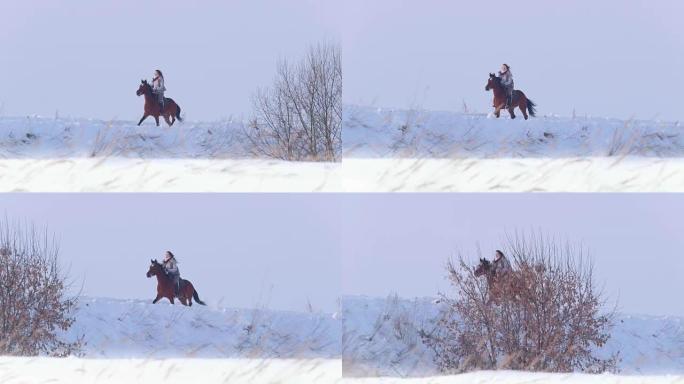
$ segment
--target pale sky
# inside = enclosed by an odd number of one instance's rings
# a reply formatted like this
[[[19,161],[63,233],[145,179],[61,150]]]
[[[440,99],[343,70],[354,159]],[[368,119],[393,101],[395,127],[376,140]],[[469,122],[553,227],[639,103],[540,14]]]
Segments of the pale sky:
[[[251,96],[258,87],[269,85],[274,77],[277,61],[281,58],[295,59],[302,55],[308,44],[323,41],[340,42],[332,28],[321,22],[320,14],[325,11],[325,6],[314,0],[202,1],[163,0],[141,1],[128,0],[106,1],[76,0],[25,0],[0,2],[0,115],[20,116],[37,114],[51,117],[55,115],[109,119],[138,120],[142,114],[144,100],[134,95],[142,78],[151,79],[154,69],[161,68],[166,78],[167,96],[177,100],[189,120],[211,120],[232,117],[248,117],[251,110]]]
[[[226,307],[253,307],[258,305],[273,309],[305,311],[309,301],[315,310],[336,311],[340,288],[340,280],[339,211],[332,198],[315,194],[78,194],[1,194],[0,211],[11,221],[31,222],[41,227],[47,225],[50,233],[54,233],[60,244],[60,255],[63,265],[69,266],[74,290],[83,289],[83,295],[129,299],[153,299],[156,294],[156,278],[145,278],[151,258],[162,260],[165,250],[172,250],[178,259],[181,276],[192,281],[204,301]]]
[[[519,231],[543,233],[585,248],[594,261],[596,281],[612,304],[617,300],[621,312],[675,315],[684,316],[684,308],[679,303],[684,281],[681,277],[684,266],[684,194],[455,194],[403,194],[347,195],[342,206],[344,213],[342,275],[342,293],[348,295],[366,295],[380,297],[395,293],[405,297],[436,296],[439,291],[448,291],[449,287],[444,267],[447,261],[461,254],[476,261],[478,244],[484,257],[491,259],[496,249],[504,249],[505,236]]]
[[[585,115],[607,117],[682,120],[681,73],[684,68],[684,2],[677,0],[585,0],[563,1],[523,0],[510,1],[388,0],[347,0],[339,10],[343,48],[344,98],[345,103],[368,104],[383,107],[418,108],[462,111],[464,100],[470,110],[484,112],[490,111],[492,95],[484,90],[489,72],[497,71],[504,62],[511,66],[516,86],[537,103],[540,115],[549,114],[572,115],[573,108],[580,117]]]
[[[483,91],[488,73],[498,70],[502,62],[510,63],[518,87],[539,105],[540,114],[592,116],[676,120],[683,119],[679,84],[684,63],[684,2],[673,0],[583,0],[560,2],[535,0],[471,2],[440,0],[371,0],[323,1],[311,0],[207,1],[155,0],[149,1],[27,0],[0,2],[0,115],[69,116],[137,120],[142,112],[142,101],[134,93],[141,78],[150,78],[155,68],[164,70],[169,96],[179,102],[189,120],[205,120],[249,116],[253,91],[272,82],[278,58],[299,58],[309,43],[324,41],[340,42],[343,50],[344,102],[388,107],[463,110],[464,101],[471,111],[488,112],[492,95]]]

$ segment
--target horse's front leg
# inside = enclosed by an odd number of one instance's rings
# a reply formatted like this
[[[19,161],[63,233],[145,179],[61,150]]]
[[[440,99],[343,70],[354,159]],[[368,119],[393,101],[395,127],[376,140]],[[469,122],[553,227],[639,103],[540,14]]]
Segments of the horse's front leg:
[[[174,299],[174,297],[172,296],[168,297],[167,297],[172,305],[175,304]]]
[[[154,116],[156,122],[156,126],[159,127],[160,123],[159,122],[159,116],[157,115]]]
[[[495,107],[495,109],[494,113],[497,118],[501,117],[500,116],[501,107],[500,106],[496,106],[498,107]]]
[[[149,116],[146,112],[140,120],[138,124],[139,127],[145,119]]]
[[[154,299],[152,303],[155,304],[162,298],[162,295],[161,294],[157,294],[156,298]]]

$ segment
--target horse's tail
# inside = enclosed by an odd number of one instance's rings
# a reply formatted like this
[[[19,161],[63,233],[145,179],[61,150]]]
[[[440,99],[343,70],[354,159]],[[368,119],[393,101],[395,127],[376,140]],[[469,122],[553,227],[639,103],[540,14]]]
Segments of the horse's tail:
[[[198,293],[196,289],[193,289],[193,297],[196,303],[200,304],[201,305],[207,305],[204,302],[199,299]]]
[[[535,109],[536,105],[532,100],[528,98],[527,101],[527,107],[528,111],[531,116],[536,117],[536,111]]]
[[[177,104],[176,103],[177,108],[176,113],[176,118],[180,121],[182,122],[184,120],[181,117],[181,107]]]

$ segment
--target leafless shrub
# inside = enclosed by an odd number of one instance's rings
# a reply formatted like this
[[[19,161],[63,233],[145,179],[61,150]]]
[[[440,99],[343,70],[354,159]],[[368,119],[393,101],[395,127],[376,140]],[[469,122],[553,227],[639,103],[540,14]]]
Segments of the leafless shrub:
[[[64,356],[78,353],[82,345],[82,338],[72,342],[63,341],[58,337],[58,333],[66,330],[75,322],[72,313],[76,305],[76,299],[68,297],[66,279],[60,270],[58,263],[58,249],[54,242],[49,239],[47,232],[41,234],[33,228],[24,228],[18,225],[11,225],[6,220],[0,223],[0,354],[30,356],[45,354],[55,356]]]
[[[596,356],[596,348],[603,346],[610,337],[609,331],[612,314],[602,313],[603,302],[594,285],[592,264],[588,262],[582,250],[568,245],[560,246],[556,241],[539,236],[516,236],[508,239],[508,252],[515,267],[506,290],[494,299],[485,279],[474,277],[474,269],[463,257],[447,264],[448,278],[456,292],[454,297],[442,294],[441,299],[445,305],[434,330],[430,332],[422,331],[423,342],[435,351],[435,361],[442,372],[459,372],[480,369],[505,369],[562,372],[578,371],[593,372],[615,371],[618,357],[600,358]]]
[[[295,64],[283,60],[278,64],[276,80],[271,88],[259,90],[253,98],[255,116],[250,123],[246,133],[255,154],[287,160],[337,161],[341,152],[342,100],[342,82],[341,55],[339,45],[319,44],[310,47],[304,59]]]

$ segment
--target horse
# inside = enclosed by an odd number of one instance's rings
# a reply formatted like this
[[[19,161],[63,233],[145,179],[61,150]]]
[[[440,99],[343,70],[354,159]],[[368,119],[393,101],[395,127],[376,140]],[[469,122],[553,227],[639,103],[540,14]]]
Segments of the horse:
[[[489,294],[489,298],[488,303],[492,301],[498,302],[503,296],[505,294],[512,298],[516,298],[520,290],[519,282],[520,278],[514,271],[511,271],[505,275],[505,278],[496,275],[492,262],[484,258],[480,258],[480,263],[474,271],[474,276],[477,277],[485,276],[486,277]]]
[[[505,88],[501,83],[501,79],[494,74],[490,72],[488,81],[485,88],[486,91],[493,90],[494,97],[493,100],[493,105],[496,117],[499,118],[501,109],[504,109],[507,101],[507,94]],[[536,105],[532,100],[527,98],[523,92],[519,90],[514,90],[513,93],[511,102],[508,110],[512,119],[515,119],[514,108],[519,107],[526,121],[528,118],[528,111],[531,116],[535,117],[536,111],[535,109]]]
[[[157,126],[159,126],[159,116],[163,117],[169,126],[173,125],[177,119],[182,122],[183,121],[180,115],[181,109],[173,99],[169,98],[165,98],[164,109],[162,109],[157,96],[153,93],[152,86],[145,80],[141,80],[141,84],[136,92],[137,97],[138,96],[144,95],[145,99],[144,108],[144,113],[138,124],[138,127],[149,116],[154,116]]]
[[[157,276],[157,295],[152,303],[155,304],[161,299],[165,297],[174,305],[174,282],[166,273],[162,265],[155,260],[150,260],[151,264],[147,273],[146,274],[147,278],[151,278],[153,276]],[[202,301],[201,301],[196,290],[190,281],[181,278],[178,298],[183,305],[192,306],[192,298],[200,305],[207,305]]]

